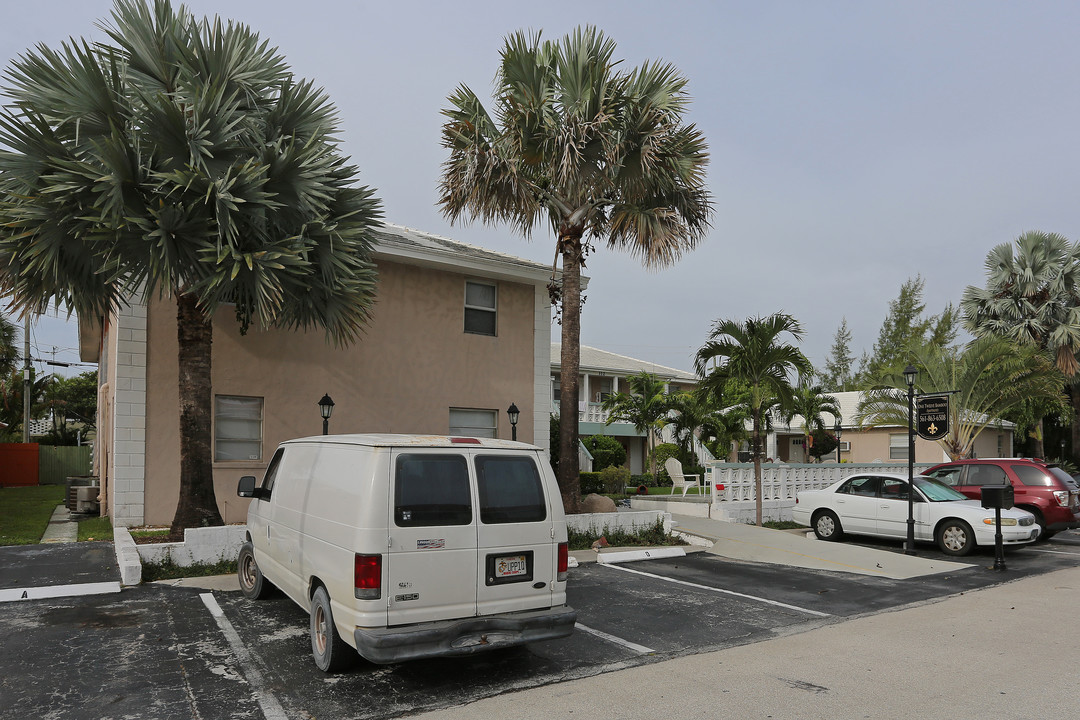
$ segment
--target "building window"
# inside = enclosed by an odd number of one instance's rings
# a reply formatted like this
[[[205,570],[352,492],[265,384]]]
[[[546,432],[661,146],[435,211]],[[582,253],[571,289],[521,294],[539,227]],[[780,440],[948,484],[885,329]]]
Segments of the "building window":
[[[561,379],[556,376],[552,376],[552,397],[555,408],[559,406],[560,401]]]
[[[890,444],[890,459],[897,460],[904,460],[908,459],[908,436],[905,432],[904,434],[890,434],[889,438]]]
[[[215,461],[241,461],[262,460],[262,431],[263,397],[249,397],[216,395],[214,410],[215,444]]]
[[[496,438],[496,425],[498,413],[496,410],[487,410],[456,408],[451,408],[449,415],[449,434],[455,436],[486,438]]]
[[[464,329],[466,333],[478,334],[496,336],[496,285],[467,281],[465,287]]]

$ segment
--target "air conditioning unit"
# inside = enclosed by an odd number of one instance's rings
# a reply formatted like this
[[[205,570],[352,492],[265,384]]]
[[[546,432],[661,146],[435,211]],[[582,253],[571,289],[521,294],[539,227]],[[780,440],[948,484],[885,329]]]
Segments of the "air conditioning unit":
[[[850,452],[850,441],[842,441],[842,439],[839,443],[839,448],[841,452]]]
[[[90,486],[86,487],[76,487],[76,513],[90,513],[99,511],[99,500],[100,486]]]

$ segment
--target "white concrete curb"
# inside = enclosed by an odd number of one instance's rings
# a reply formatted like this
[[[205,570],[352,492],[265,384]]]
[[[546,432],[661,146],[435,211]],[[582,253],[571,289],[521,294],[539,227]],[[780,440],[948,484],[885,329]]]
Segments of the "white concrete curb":
[[[641,560],[676,557],[685,557],[685,550],[681,547],[663,547],[638,550],[629,550],[601,553],[597,557],[597,562],[601,564],[611,564]]]
[[[142,579],[142,566],[137,547],[128,529],[122,526],[116,526],[114,530],[114,547],[120,571],[122,585],[128,586],[141,584]]]

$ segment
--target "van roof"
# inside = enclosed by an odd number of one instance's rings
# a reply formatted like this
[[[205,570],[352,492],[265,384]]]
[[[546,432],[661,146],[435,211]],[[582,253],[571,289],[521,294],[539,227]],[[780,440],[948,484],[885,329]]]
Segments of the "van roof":
[[[301,443],[342,444],[378,447],[450,447],[461,448],[478,447],[503,449],[538,450],[538,446],[526,443],[499,439],[413,434],[369,433],[371,434],[349,434],[303,437],[286,441],[282,444]]]

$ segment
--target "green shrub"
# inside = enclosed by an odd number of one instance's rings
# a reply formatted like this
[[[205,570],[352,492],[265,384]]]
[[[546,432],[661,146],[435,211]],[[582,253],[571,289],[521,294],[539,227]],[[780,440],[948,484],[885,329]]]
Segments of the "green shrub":
[[[636,487],[643,485],[647,487],[657,487],[654,477],[649,473],[643,473],[645,474],[631,475],[629,485]]]
[[[592,435],[582,439],[583,444],[593,456],[593,470],[601,470],[613,466],[618,467],[625,464],[627,455],[624,446],[614,437],[602,435]]]
[[[599,473],[602,486],[605,493],[612,494],[622,494],[626,492],[626,487],[629,485],[631,476],[628,468],[620,466],[609,466]]]
[[[655,458],[655,465],[657,473],[657,487],[663,487],[670,486],[672,482],[664,466],[666,460],[673,457],[679,459],[681,450],[678,445],[671,443],[661,443],[656,446],[650,455],[648,463],[649,467],[653,467],[653,461]]]
[[[662,519],[658,518],[652,525],[638,527],[631,531],[620,530],[602,531],[596,531],[591,528],[585,531],[578,531],[572,528],[568,528],[569,550],[581,550],[590,549],[593,543],[603,535],[606,539],[609,545],[617,547],[638,546],[657,546],[686,545],[687,543],[679,538],[665,533]]]
[[[168,579],[199,577],[236,574],[237,570],[237,564],[236,559],[222,559],[215,563],[198,563],[186,566],[177,565],[171,556],[166,556],[160,563],[143,562],[142,567],[142,582],[149,582]]]
[[[580,475],[580,491],[583,496],[593,493],[604,493],[604,487],[601,478],[601,473],[597,472],[582,472]]]

